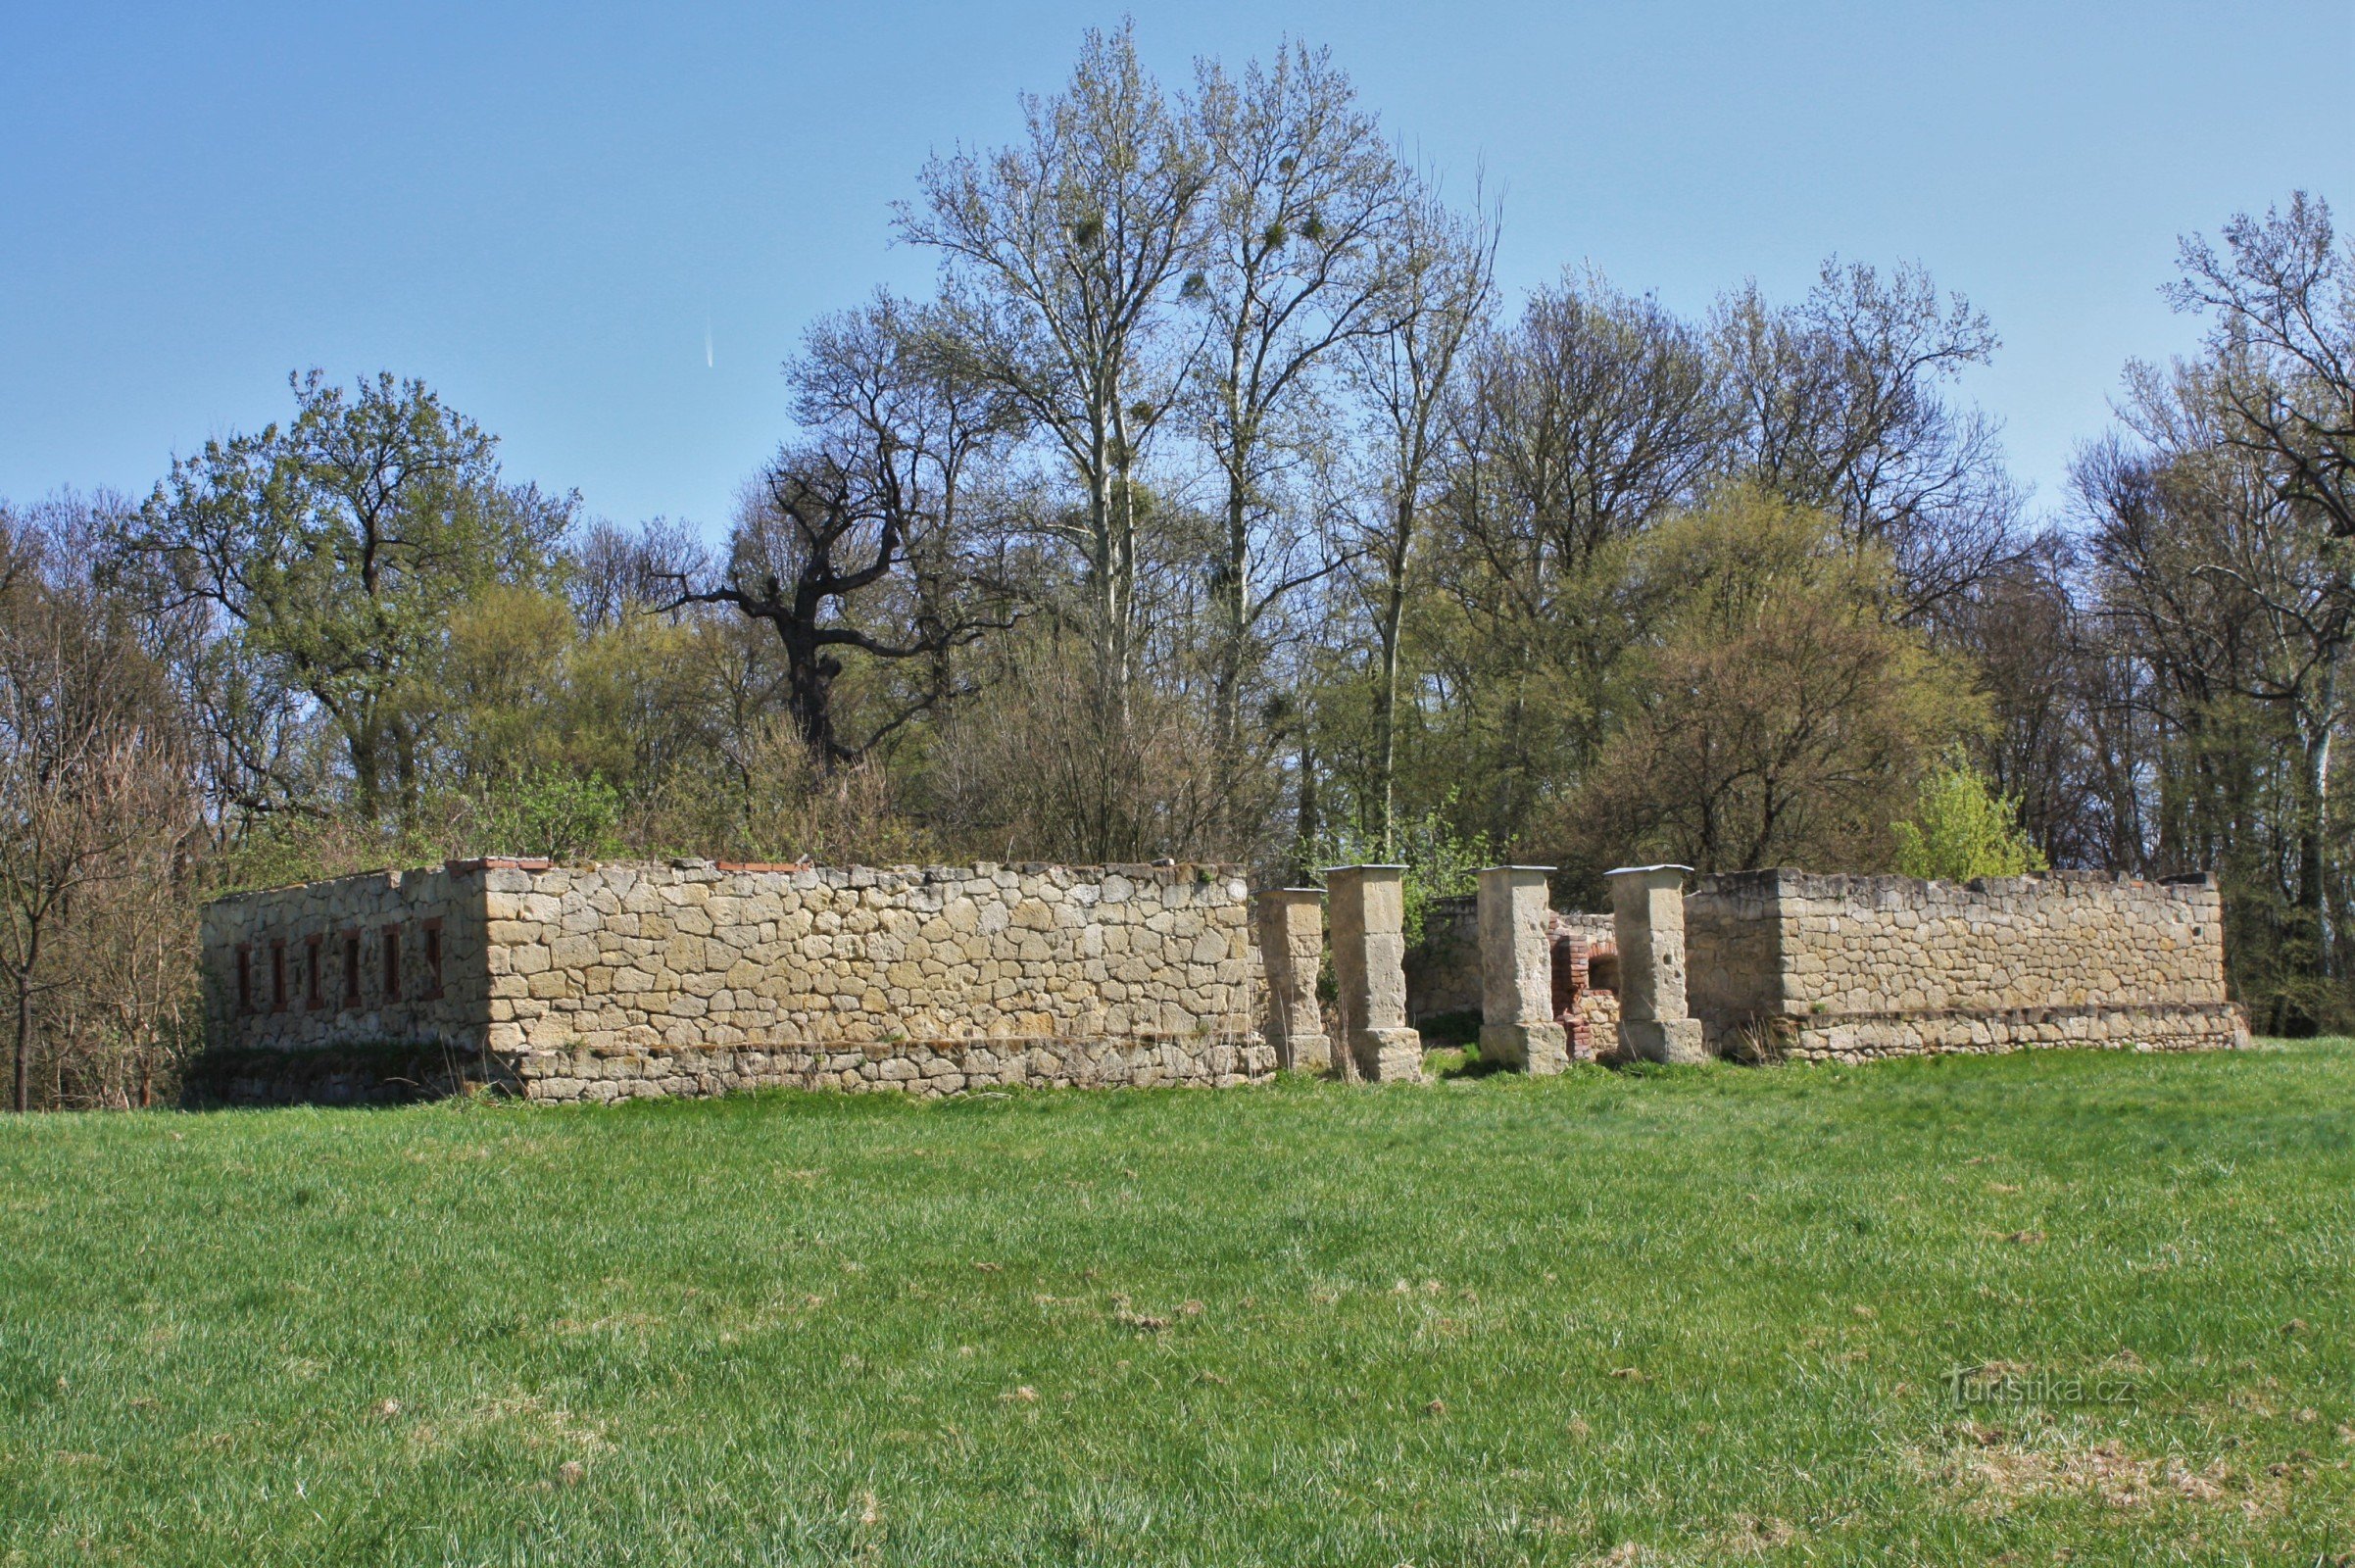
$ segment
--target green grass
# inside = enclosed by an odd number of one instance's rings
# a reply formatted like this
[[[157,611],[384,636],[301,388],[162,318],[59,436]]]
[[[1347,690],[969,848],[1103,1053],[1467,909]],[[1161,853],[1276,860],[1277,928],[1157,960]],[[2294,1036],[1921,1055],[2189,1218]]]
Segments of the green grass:
[[[2355,1047],[2330,1042],[2201,1057],[2056,1053],[1870,1067],[1470,1077],[1423,1088],[1025,1095],[932,1102],[800,1096],[578,1110],[506,1104],[37,1118],[0,1124],[0,1564],[1042,1562],[1243,1564],[1874,1562],[2315,1563],[2355,1553]],[[2035,1400],[1957,1406],[1946,1374],[1990,1365],[2041,1386]]]

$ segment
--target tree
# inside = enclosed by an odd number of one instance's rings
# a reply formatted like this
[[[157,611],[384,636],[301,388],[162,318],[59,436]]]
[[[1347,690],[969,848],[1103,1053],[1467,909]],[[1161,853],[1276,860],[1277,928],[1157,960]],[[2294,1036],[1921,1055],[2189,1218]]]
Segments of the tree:
[[[74,966],[76,925],[115,884],[168,886],[177,846],[194,826],[169,691],[162,672],[139,644],[127,605],[97,594],[82,571],[87,560],[0,508],[0,975],[11,1000],[12,1105],[20,1112],[32,1106],[30,1073],[39,1022],[68,989],[94,976]],[[84,1001],[135,1008],[146,991],[106,993],[84,987]],[[85,954],[121,973],[139,954]],[[61,542],[86,553],[87,538]]]
[[[2018,491],[2005,472],[1994,424],[1977,410],[1954,408],[1942,390],[1970,366],[1987,363],[1999,341],[1987,318],[1959,295],[1941,295],[1926,270],[1902,266],[1886,277],[1872,267],[1831,259],[1805,299],[1791,308],[1770,308],[1752,282],[1719,304],[1713,337],[1742,424],[1742,470],[1800,505],[1834,513],[1849,540],[1889,550],[1904,588],[1895,608],[1910,615],[1926,614],[2015,555]]]
[[[435,710],[410,700],[434,655],[452,611],[490,583],[541,580],[577,503],[500,483],[493,437],[448,408],[421,382],[381,374],[346,392],[315,372],[290,378],[298,409],[290,424],[209,442],[198,456],[177,461],[133,521],[118,531],[113,550],[153,585],[161,612],[208,605],[226,621],[221,630],[282,686],[316,706],[337,736],[357,811],[372,821],[390,801],[406,812],[419,796],[419,758]]]
[[[965,364],[1049,439],[1085,495],[1077,516],[1036,519],[1046,536],[1076,547],[1084,560],[1100,680],[1109,702],[1123,706],[1137,649],[1139,524],[1136,473],[1148,444],[1173,405],[1189,355],[1160,353],[1175,288],[1201,264],[1206,169],[1198,138],[1138,63],[1132,25],[1113,33],[1089,32],[1068,87],[1055,99],[1023,98],[1027,133],[1021,143],[985,155],[962,151],[930,161],[919,176],[921,202],[895,207],[900,237],[940,251],[948,276],[945,300]]]
[[[1803,863],[1869,866],[1889,860],[1889,829],[1921,765],[1976,721],[1979,707],[1958,673],[1929,654],[1917,634],[1888,621],[1884,607],[1895,584],[1886,553],[1857,550],[1841,538],[1836,518],[1743,488],[1726,494],[1645,537],[1637,570],[1662,587],[1661,629],[1640,659],[1624,726],[1606,746],[1586,790],[1563,808],[1554,832],[1566,841],[1575,820],[1589,839],[1602,825],[1622,848],[1720,871]]]
[[[890,641],[862,629],[855,619],[859,595],[885,583],[900,569],[915,517],[888,445],[856,468],[841,455],[823,448],[781,456],[748,505],[733,535],[727,583],[700,591],[681,581],[677,605],[725,605],[773,628],[786,664],[784,700],[802,741],[823,769],[858,760],[870,745],[934,700],[929,693],[859,743],[846,741],[839,726],[833,688],[845,669],[840,651],[855,650],[885,661],[917,660],[971,641],[999,622],[971,618],[949,625],[919,626],[906,639]]]
[[[2249,459],[2276,499],[2301,522],[2321,526],[2334,537],[2355,536],[2355,238],[2335,243],[2329,204],[2302,191],[2292,193],[2287,214],[2271,209],[2262,220],[2242,213],[2226,224],[2222,254],[2201,236],[2186,237],[2180,246],[2180,278],[2165,291],[2176,308],[2212,317],[2208,345],[2214,395],[2227,416],[2220,438]]]
[[[1493,832],[1509,839],[1526,830],[1539,787],[1583,773],[1614,720],[1608,697],[1618,662],[1638,636],[1644,615],[1622,592],[1627,543],[1696,495],[1707,475],[1724,465],[1733,429],[1703,339],[1654,301],[1627,296],[1591,271],[1533,293],[1518,320],[1487,337],[1473,356],[1452,417],[1453,445],[1438,512],[1449,543],[1436,579],[1461,631],[1443,658],[1460,688],[1479,697],[1458,707],[1457,744],[1475,746],[1489,782],[1480,799]]]
[[[1212,722],[1225,771],[1239,773],[1243,700],[1262,620],[1290,593],[1333,569],[1326,552],[1301,550],[1309,529],[1281,494],[1284,470],[1310,463],[1324,443],[1322,374],[1351,345],[1386,336],[1414,306],[1399,269],[1410,258],[1398,241],[1418,197],[1411,172],[1382,140],[1374,117],[1356,107],[1352,85],[1323,52],[1297,43],[1280,50],[1272,68],[1251,63],[1238,80],[1213,62],[1200,64],[1194,112],[1209,179],[1204,266],[1186,279],[1185,295],[1207,319],[1208,333],[1189,389],[1188,406],[1219,473],[1220,532],[1210,567]]]
[[[904,554],[913,625],[931,657],[920,662],[922,680],[899,704],[907,717],[971,693],[953,668],[952,654],[977,633],[1005,623],[1006,591],[988,556],[997,539],[988,513],[970,506],[975,471],[999,459],[1021,431],[1021,415],[1003,389],[975,374],[957,338],[953,319],[938,306],[918,306],[882,291],[865,308],[824,317],[808,333],[802,353],[788,367],[800,424],[837,446],[892,472],[905,515]]]
[[[1425,191],[1381,237],[1383,274],[1395,279],[1390,330],[1352,340],[1349,368],[1352,388],[1365,410],[1367,455],[1356,490],[1359,589],[1370,612],[1375,646],[1372,776],[1366,789],[1379,844],[1394,847],[1397,828],[1396,785],[1404,619],[1428,496],[1445,454],[1447,409],[1461,358],[1484,323],[1492,302],[1496,222],[1486,215],[1467,220],[1447,208],[1435,192]],[[1302,789],[1313,790],[1313,767],[1303,759]]]

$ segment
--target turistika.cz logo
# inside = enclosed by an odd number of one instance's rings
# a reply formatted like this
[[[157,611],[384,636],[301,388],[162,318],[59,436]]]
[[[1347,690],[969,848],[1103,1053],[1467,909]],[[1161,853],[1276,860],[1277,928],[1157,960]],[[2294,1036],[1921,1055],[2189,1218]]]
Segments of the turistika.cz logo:
[[[1952,1401],[1958,1405],[2066,1405],[2133,1403],[2136,1396],[2136,1386],[2130,1380],[2110,1374],[2091,1377],[1991,1366],[1958,1367],[1946,1376]]]

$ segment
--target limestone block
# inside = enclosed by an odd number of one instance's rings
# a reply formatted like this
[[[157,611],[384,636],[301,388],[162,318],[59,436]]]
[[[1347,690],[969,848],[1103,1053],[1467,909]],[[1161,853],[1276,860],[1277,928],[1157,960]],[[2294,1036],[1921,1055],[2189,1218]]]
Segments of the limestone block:
[[[1630,1020],[1623,1017],[1618,1027],[1621,1051],[1639,1059],[1671,1064],[1692,1065],[1704,1061],[1703,1026],[1699,1020],[1689,1018],[1670,1020]]]
[[[1483,981],[1483,1021],[1479,1049],[1484,1059],[1511,1069],[1543,1074],[1561,1071],[1568,1063],[1567,1031],[1551,1017],[1551,957],[1547,927],[1550,912],[1547,880],[1551,866],[1498,866],[1479,872],[1477,911]]]
[[[1402,865],[1336,867],[1326,872],[1334,966],[1346,1040],[1360,1074],[1372,1081],[1422,1079],[1420,1037],[1405,1023]]]

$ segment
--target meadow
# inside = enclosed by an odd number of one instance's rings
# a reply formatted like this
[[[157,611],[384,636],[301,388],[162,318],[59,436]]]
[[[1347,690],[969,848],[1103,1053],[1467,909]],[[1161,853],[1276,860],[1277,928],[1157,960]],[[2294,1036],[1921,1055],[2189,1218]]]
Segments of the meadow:
[[[2056,1053],[1808,1069],[1579,1070],[1550,1081],[1453,1072],[1431,1086],[986,1095],[935,1102],[806,1095],[563,1109],[474,1100],[402,1108],[34,1116],[0,1124],[0,1564],[1148,1563],[1168,1564],[2335,1563],[2355,1556],[2355,1044],[2323,1041],[2206,1055]]]

